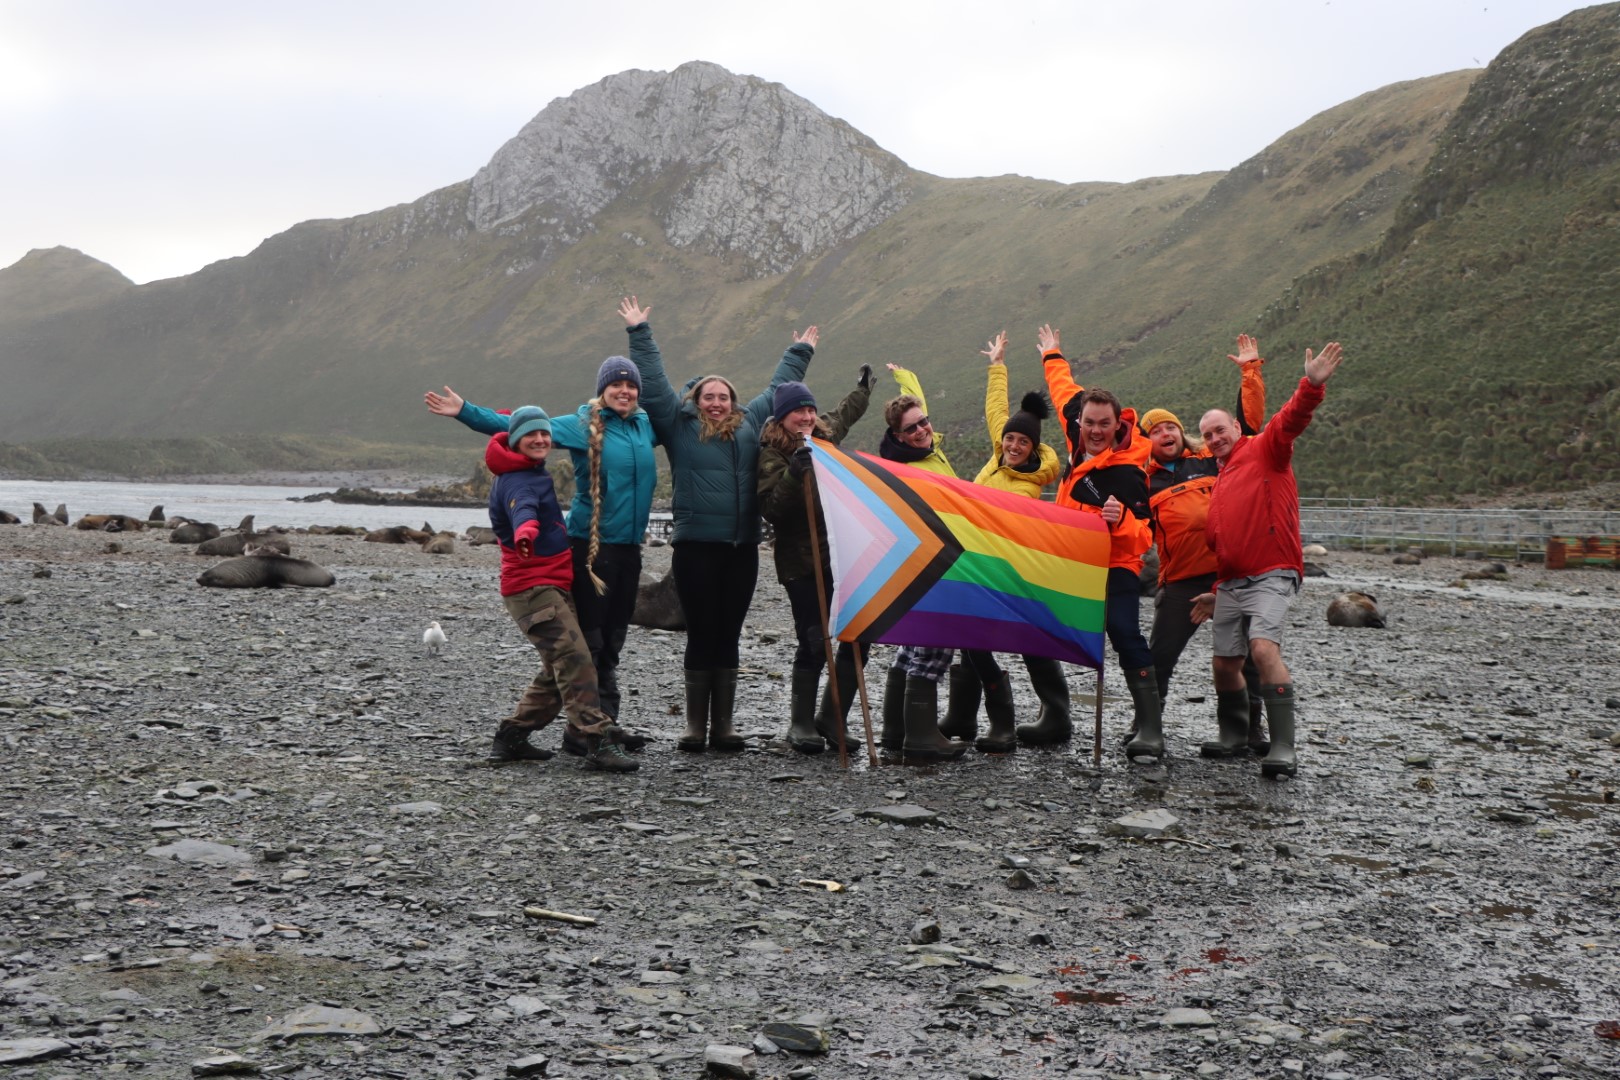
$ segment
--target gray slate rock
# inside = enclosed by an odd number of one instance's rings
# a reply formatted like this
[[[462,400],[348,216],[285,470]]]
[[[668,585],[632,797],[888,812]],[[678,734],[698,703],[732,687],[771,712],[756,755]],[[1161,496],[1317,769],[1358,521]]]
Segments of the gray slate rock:
[[[262,1071],[259,1063],[235,1054],[225,1054],[210,1057],[193,1062],[191,1066],[192,1076],[255,1075]]]
[[[1210,1013],[1203,1009],[1195,1008],[1176,1008],[1168,1011],[1161,1020],[1163,1026],[1172,1028],[1195,1027],[1208,1027],[1216,1025],[1216,1021]]]
[[[374,1019],[366,1013],[357,1010],[309,1004],[291,1012],[250,1039],[255,1042],[273,1038],[288,1038],[323,1035],[341,1035],[345,1036],[377,1034],[381,1029]]]
[[[826,1054],[830,1048],[831,1042],[830,1035],[822,1028],[795,1023],[770,1023],[763,1028],[763,1036],[782,1049],[802,1054]]]
[[[710,1044],[704,1050],[704,1064],[708,1074],[740,1080],[749,1080],[757,1075],[757,1058],[754,1052],[749,1048],[715,1044]]]
[[[939,821],[937,813],[920,806],[909,804],[874,807],[859,812],[860,817],[874,819],[889,823],[909,826],[935,824]]]
[[[73,1049],[74,1044],[60,1039],[40,1037],[0,1040],[0,1064],[22,1064],[46,1060],[62,1055]]]
[[[229,866],[249,864],[254,860],[249,853],[228,845],[188,838],[147,850],[146,854],[156,858],[190,864],[214,866]]]
[[[1115,820],[1108,825],[1105,831],[1110,835],[1126,836],[1146,838],[1168,835],[1179,825],[1179,819],[1163,807],[1135,812]]]
[[[506,1067],[506,1075],[514,1077],[544,1076],[549,1060],[546,1055],[536,1054],[510,1062]]]

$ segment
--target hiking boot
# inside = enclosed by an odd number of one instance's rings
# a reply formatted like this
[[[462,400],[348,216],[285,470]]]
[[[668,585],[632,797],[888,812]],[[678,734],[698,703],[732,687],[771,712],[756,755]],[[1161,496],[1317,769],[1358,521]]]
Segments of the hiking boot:
[[[1271,735],[1268,753],[1261,763],[1262,776],[1294,776],[1298,768],[1295,750],[1295,700],[1292,683],[1278,684],[1261,684],[1260,688],[1265,702],[1266,721]]]
[[[678,750],[691,753],[702,753],[706,748],[707,742],[712,684],[712,673],[708,671],[687,669],[684,673],[685,681],[686,729],[677,741]]]
[[[820,754],[825,748],[824,741],[816,731],[815,716],[820,674],[818,670],[794,668],[792,674],[790,705],[790,725],[787,737],[790,746],[797,752],[808,754]]]
[[[591,747],[582,760],[585,766],[591,769],[614,772],[629,772],[638,770],[641,764],[629,756],[621,745],[605,735],[584,737]]]
[[[947,704],[945,715],[938,726],[942,734],[950,738],[973,741],[977,733],[977,715],[980,703],[982,688],[977,674],[969,664],[953,664],[949,667]]]
[[[493,738],[490,760],[506,762],[550,760],[554,755],[553,751],[531,745],[528,741],[532,729],[518,728],[504,728],[499,730]]]
[[[888,668],[882,705],[882,723],[879,744],[883,750],[897,752],[902,749],[904,736],[904,700],[907,675],[903,667]]]
[[[633,733],[614,724],[605,729],[603,734],[629,752],[639,751],[650,741],[647,736]],[[566,753],[575,756],[584,756],[589,753],[588,738],[576,733],[574,728],[565,726],[560,748]]]
[[[735,669],[717,669],[708,673],[711,679],[709,742],[711,748],[724,752],[736,752],[745,749],[746,741],[735,731],[733,718],[739,671]]]

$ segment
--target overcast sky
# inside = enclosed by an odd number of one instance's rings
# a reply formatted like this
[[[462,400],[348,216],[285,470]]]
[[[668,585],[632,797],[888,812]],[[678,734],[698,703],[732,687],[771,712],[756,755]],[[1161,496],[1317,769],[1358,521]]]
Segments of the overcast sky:
[[[267,236],[311,218],[343,218],[407,201],[470,176],[549,101],[625,68],[667,70],[696,58],[778,82],[851,124],[917,169],[952,177],[1014,173],[1067,182],[1117,180],[1230,168],[1321,110],[1394,82],[1484,65],[1522,34],[1583,5],[1555,0],[972,0],[829,0],[790,7],[747,0],[631,0],[591,7],[576,2],[275,0],[251,5],[230,0],[0,0],[0,267],[35,248],[67,245],[111,264],[138,282],[190,273],[215,260],[247,253]]]

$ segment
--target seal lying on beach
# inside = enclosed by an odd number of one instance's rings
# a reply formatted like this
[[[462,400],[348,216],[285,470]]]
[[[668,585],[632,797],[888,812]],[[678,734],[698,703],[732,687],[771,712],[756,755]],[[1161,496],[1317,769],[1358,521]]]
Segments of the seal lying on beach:
[[[0,511],[0,524],[20,524],[22,520],[18,516],[5,511]]]
[[[247,554],[247,548],[255,546],[276,550],[285,555],[290,554],[290,545],[287,540],[280,537],[248,532],[238,532],[218,536],[199,544],[195,553],[200,555],[215,556],[239,556]]]
[[[219,537],[221,532],[218,526],[212,523],[184,520],[172,528],[169,538],[170,543],[185,544],[199,544]]]
[[[1326,614],[1328,624],[1332,626],[1355,628],[1386,628],[1386,623],[1374,596],[1360,592],[1346,592],[1338,595],[1329,604]]]
[[[166,520],[162,504],[160,504],[154,506],[150,512],[147,521],[148,525],[161,526]]]
[[[131,516],[120,514],[98,514],[84,516],[74,523],[74,528],[87,531],[95,530],[112,532],[133,531],[142,531],[145,527],[145,522]]]
[[[198,584],[207,587],[234,588],[279,588],[283,586],[330,587],[336,583],[331,572],[307,560],[291,558],[272,549],[254,545],[243,556],[226,560],[207,569],[197,579]]]
[[[446,554],[453,553],[455,549],[455,543],[454,534],[449,532],[439,532],[422,543],[421,550],[430,554]]]
[[[42,503],[34,502],[33,507],[33,524],[38,525],[64,525],[68,523],[68,519],[65,504],[59,504],[54,512],[46,511]]]

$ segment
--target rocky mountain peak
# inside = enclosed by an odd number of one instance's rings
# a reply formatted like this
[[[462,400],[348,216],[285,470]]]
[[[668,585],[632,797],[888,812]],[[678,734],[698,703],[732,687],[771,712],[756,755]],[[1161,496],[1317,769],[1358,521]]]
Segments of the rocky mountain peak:
[[[831,117],[781,85],[734,74],[713,63],[691,61],[670,72],[625,71],[552,102],[499,151],[473,179],[468,210],[473,226],[484,233],[512,226],[534,211],[566,243],[586,235],[594,216],[627,191],[644,185],[656,193],[650,205],[672,245],[742,255],[761,273],[786,271],[802,256],[823,251],[868,230],[902,208],[910,198],[910,169],[845,122]]]
[[[0,270],[0,317],[44,314],[93,301],[110,293],[132,287],[133,283],[114,267],[72,248],[60,246],[47,249],[32,249],[18,262]]]

